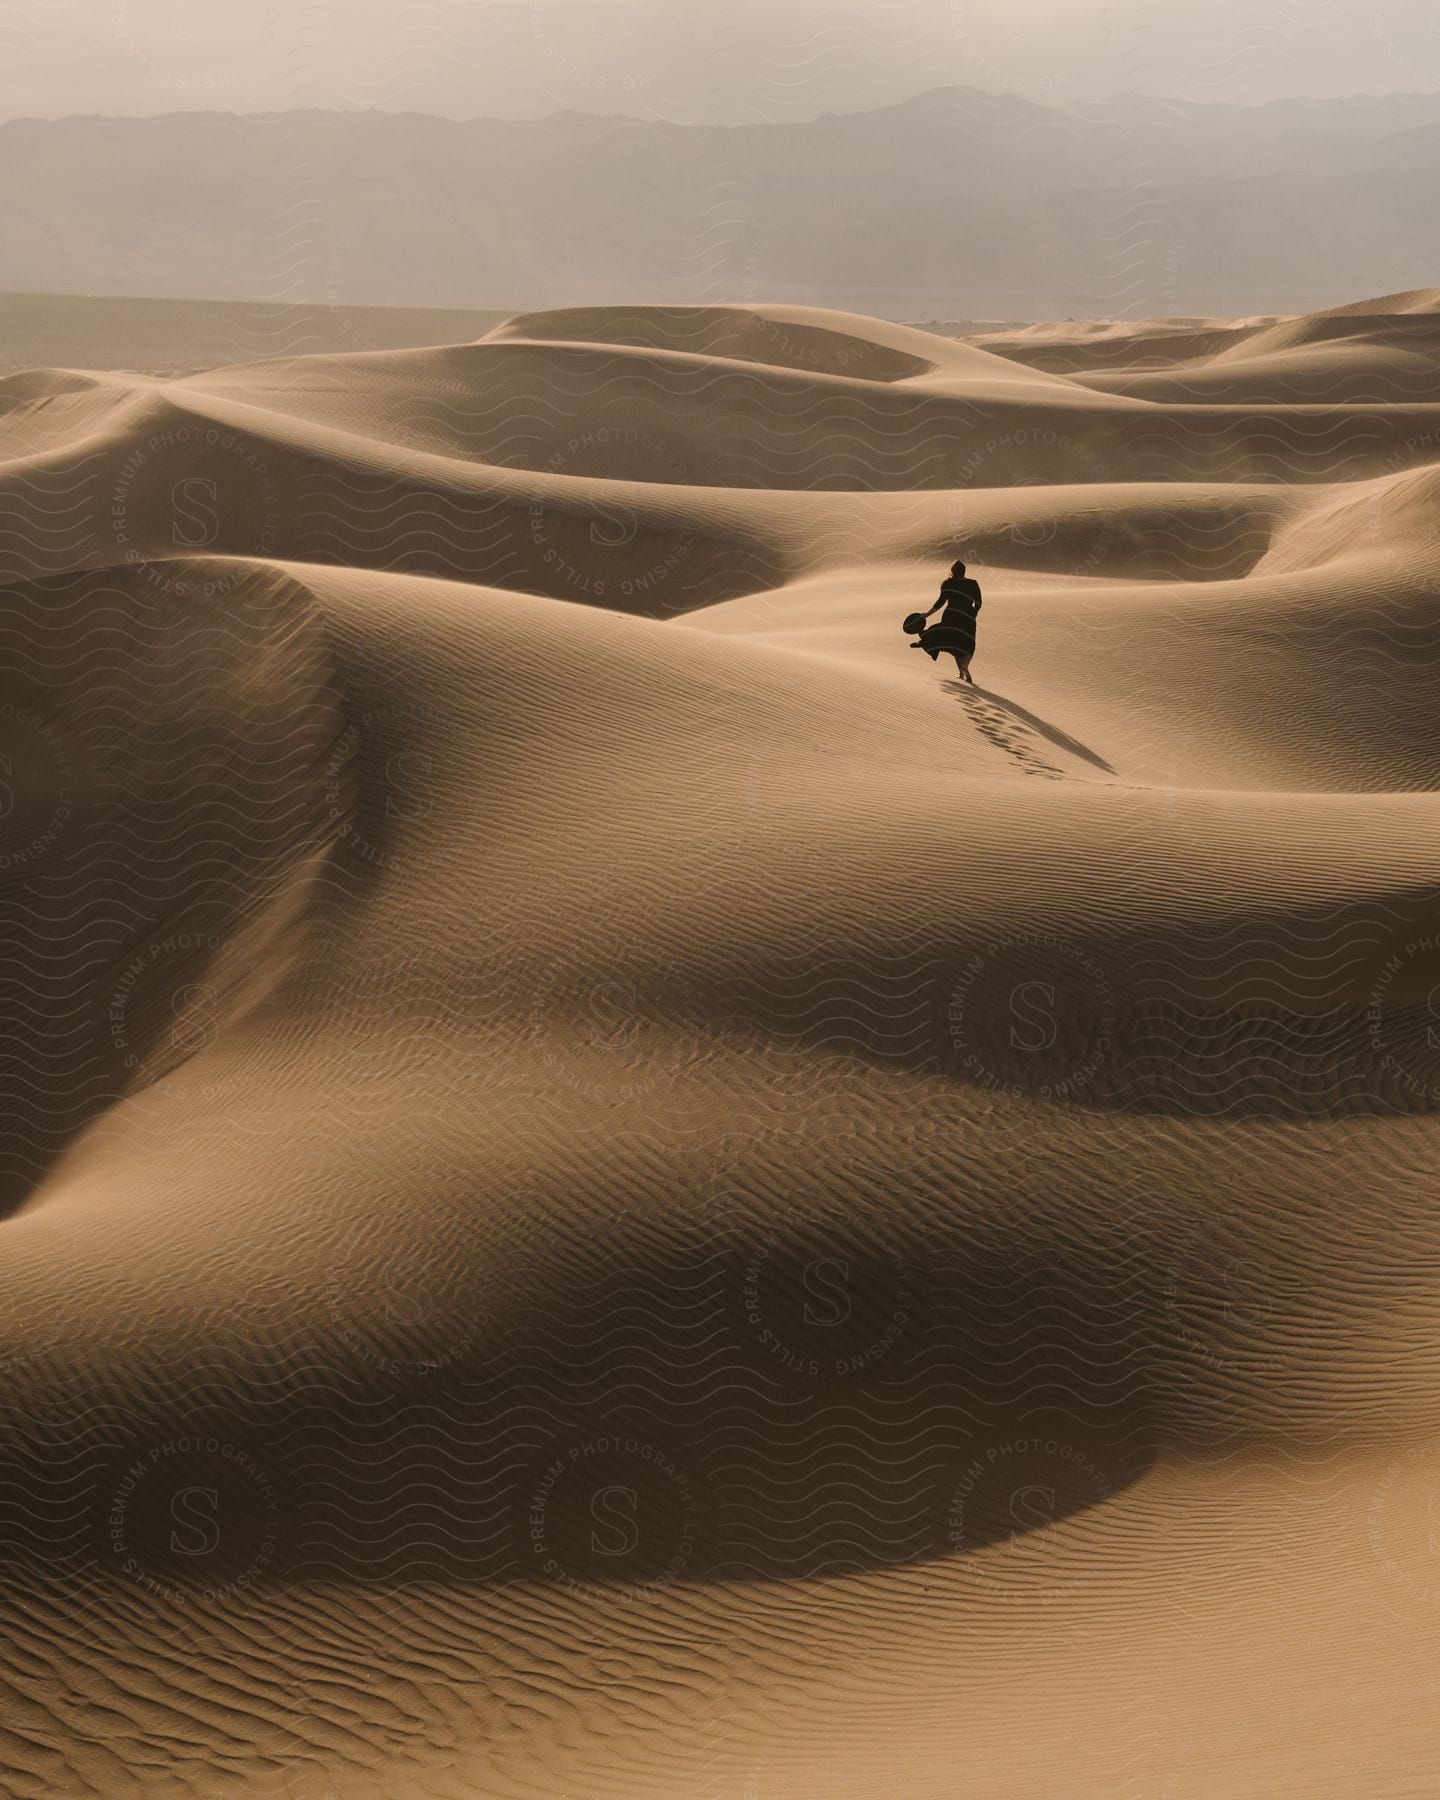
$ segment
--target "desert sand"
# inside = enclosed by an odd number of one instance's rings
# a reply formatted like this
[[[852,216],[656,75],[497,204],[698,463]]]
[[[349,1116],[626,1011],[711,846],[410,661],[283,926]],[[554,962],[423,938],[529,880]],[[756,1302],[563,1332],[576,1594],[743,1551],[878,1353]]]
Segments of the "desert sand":
[[[176,378],[61,367],[0,382],[0,561],[4,561],[5,1201],[1,1787],[7,1796],[689,1800],[1178,1800],[1434,1793],[1440,1423],[1434,1120],[1440,1080],[1437,439],[1440,295],[1427,291],[1306,318],[1035,328],[970,342],[807,307],[601,307],[516,318],[474,343],[273,359]],[[971,689],[908,648],[899,628],[962,555],[985,590]]]
[[[39,366],[80,364],[83,368],[173,374],[194,373],[217,365],[272,358],[278,355],[348,352],[454,342],[493,327],[505,314],[430,308],[249,301],[227,301],[10,292],[0,293],[0,376]]]

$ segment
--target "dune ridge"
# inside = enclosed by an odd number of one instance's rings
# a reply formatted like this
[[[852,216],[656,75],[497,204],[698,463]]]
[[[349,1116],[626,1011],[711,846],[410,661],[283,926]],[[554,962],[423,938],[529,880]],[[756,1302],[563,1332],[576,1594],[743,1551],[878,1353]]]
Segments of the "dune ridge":
[[[1428,1517],[1437,1451],[1433,1212],[1440,548],[1434,534],[1433,292],[1419,290],[1304,319],[1057,328],[968,343],[813,307],[589,307],[515,318],[472,345],[281,358],[168,379],[75,368],[0,381],[4,796],[5,1408],[0,1518],[6,1794],[469,1800],[468,1796],[811,1796],[1424,1795],[1435,1763],[1426,1663],[1439,1584]],[[984,586],[973,688],[912,653],[898,627],[962,554]]]

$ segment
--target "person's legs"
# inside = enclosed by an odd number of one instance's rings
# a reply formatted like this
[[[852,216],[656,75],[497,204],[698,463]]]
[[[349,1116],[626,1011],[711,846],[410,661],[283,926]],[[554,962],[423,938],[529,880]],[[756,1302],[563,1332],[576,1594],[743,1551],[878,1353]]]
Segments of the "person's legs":
[[[973,684],[969,671],[972,653],[963,655],[957,652],[955,657],[958,679]]]

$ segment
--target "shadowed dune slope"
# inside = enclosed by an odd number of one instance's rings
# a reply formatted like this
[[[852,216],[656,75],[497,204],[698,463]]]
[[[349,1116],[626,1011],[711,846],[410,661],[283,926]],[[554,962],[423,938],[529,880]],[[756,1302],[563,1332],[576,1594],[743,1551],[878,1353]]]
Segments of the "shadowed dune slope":
[[[1408,294],[1343,316],[1397,378],[1380,400],[1337,400],[1331,335],[1299,331],[1285,401],[1101,393],[1146,362],[1055,374],[910,329],[807,308],[593,308],[519,318],[473,346],[273,360],[174,381],[36,370],[0,383],[0,652],[13,677],[0,716],[6,1374],[0,1512],[5,1794],[323,1800],[908,1796],[1424,1796],[1439,1751],[1427,1685],[1439,1582],[1429,1508],[1440,1452],[1435,1336],[1440,608],[1432,411],[1396,348],[1427,305]],[[985,590],[972,686],[913,651],[898,627],[964,553]],[[1196,369],[1222,325],[1192,320]]]

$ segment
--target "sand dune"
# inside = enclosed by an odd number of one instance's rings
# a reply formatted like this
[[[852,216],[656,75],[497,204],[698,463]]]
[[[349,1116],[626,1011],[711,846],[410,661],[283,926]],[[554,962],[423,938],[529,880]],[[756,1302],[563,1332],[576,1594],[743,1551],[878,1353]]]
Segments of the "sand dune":
[[[475,344],[272,359],[175,379],[51,369],[0,382],[5,1047],[4,1777],[5,1794],[471,1800],[472,1796],[1320,1797],[1431,1792],[1438,1352],[1433,1334],[1436,936],[1440,546],[1434,532],[1433,296],[1408,294],[1301,321],[1167,321],[967,343],[809,307],[587,308],[515,319]],[[962,553],[985,589],[973,688],[908,650],[898,626]]]
[[[1440,290],[1423,290],[1277,323],[1237,335],[1198,365],[1191,363],[1166,374],[1104,371],[1087,384],[1107,391],[1162,401],[1186,397],[1238,405],[1370,405],[1435,400],[1440,387]]]
[[[0,292],[0,374],[37,366],[81,362],[85,367],[179,374],[233,362],[291,353],[310,354],[451,342],[490,328],[505,316],[497,312],[263,301],[195,300],[66,293]]]

